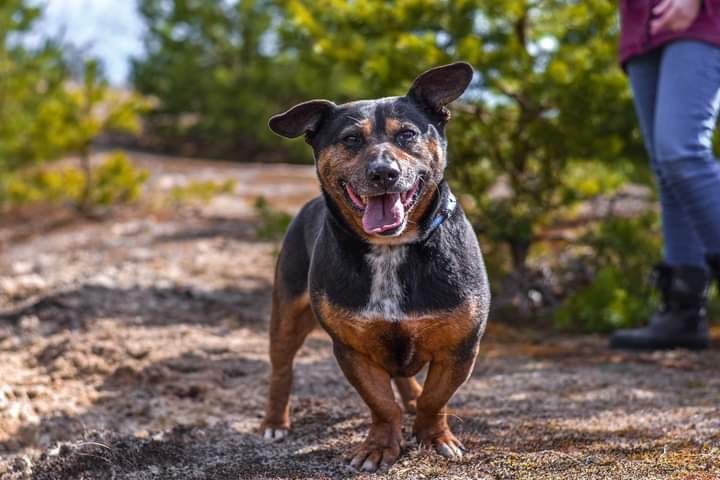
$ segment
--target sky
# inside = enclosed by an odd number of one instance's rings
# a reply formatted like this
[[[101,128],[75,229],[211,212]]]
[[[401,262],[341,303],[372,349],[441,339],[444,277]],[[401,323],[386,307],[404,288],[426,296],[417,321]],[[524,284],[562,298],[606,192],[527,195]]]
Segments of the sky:
[[[130,56],[137,56],[143,54],[143,45],[142,41],[143,27],[142,21],[137,13],[135,0],[37,0],[36,4],[43,2],[46,6],[44,15],[37,25],[37,30],[40,34],[53,36],[60,35],[64,41],[80,47],[101,60],[107,77],[114,85],[122,85],[126,83],[129,67]]]

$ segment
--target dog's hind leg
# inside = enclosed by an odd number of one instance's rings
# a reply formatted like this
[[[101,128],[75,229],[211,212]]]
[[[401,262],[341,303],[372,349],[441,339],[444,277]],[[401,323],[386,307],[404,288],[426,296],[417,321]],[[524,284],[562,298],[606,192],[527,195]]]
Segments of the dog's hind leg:
[[[414,376],[410,377],[396,377],[393,379],[401,398],[406,412],[412,413],[416,413],[416,409],[417,399],[422,392],[422,388]]]
[[[261,426],[263,435],[268,440],[278,440],[284,438],[287,434],[290,427],[289,408],[289,399],[292,385],[293,373],[293,360],[308,334],[312,331],[317,322],[310,308],[307,293],[303,294],[299,297],[288,301],[282,298],[281,294],[276,291],[273,295],[273,303],[270,330],[270,356],[272,371],[270,379],[268,400],[266,408],[265,418]]]

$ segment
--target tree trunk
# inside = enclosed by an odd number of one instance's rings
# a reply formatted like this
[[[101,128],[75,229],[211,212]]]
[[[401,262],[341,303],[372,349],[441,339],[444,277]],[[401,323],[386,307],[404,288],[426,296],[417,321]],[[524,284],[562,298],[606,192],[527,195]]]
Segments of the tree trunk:
[[[79,200],[78,209],[80,212],[86,215],[90,215],[91,211],[93,185],[92,168],[91,164],[90,147],[83,147],[80,152],[80,166],[82,171],[83,171],[85,183]]]
[[[511,240],[507,242],[510,250],[513,270],[503,282],[502,290],[504,299],[500,303],[512,308],[514,314],[519,318],[526,319],[530,317],[532,312],[532,303],[528,295],[531,283],[528,275],[527,260],[532,242],[524,240]]]
[[[526,240],[516,240],[508,242],[510,248],[514,274],[520,277],[523,277],[527,270],[527,260],[532,243]]]

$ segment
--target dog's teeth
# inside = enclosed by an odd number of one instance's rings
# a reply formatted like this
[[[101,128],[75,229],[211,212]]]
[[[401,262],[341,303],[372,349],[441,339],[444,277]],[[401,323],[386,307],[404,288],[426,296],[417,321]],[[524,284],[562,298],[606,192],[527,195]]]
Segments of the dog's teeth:
[[[363,205],[366,205],[367,203],[367,198],[369,197],[365,196],[361,196],[361,198]]]

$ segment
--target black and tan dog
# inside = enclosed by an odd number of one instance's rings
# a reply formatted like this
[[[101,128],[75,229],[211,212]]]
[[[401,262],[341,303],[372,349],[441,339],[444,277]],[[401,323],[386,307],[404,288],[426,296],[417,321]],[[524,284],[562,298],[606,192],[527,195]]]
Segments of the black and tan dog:
[[[372,424],[366,440],[353,452],[351,465],[369,472],[393,464],[400,454],[402,409],[396,401],[390,381],[394,380],[407,411],[417,411],[413,431],[421,444],[434,446],[439,453],[452,458],[460,458],[463,447],[449,429],[446,419],[446,403],[471,374],[489,308],[489,289],[480,249],[470,224],[443,179],[446,159],[444,128],[450,116],[446,106],[462,94],[472,78],[472,67],[461,62],[429,70],[416,79],[407,95],[338,105],[326,100],[310,100],[270,119],[269,126],[275,132],[288,138],[304,135],[314,152],[322,195],[305,205],[288,229],[277,264],[270,332],[271,377],[267,409],[262,428],[266,439],[283,439],[289,430],[289,400],[294,356],[317,321],[331,335],[337,360],[345,375],[371,409]],[[428,363],[429,368],[423,388],[414,376]]]

